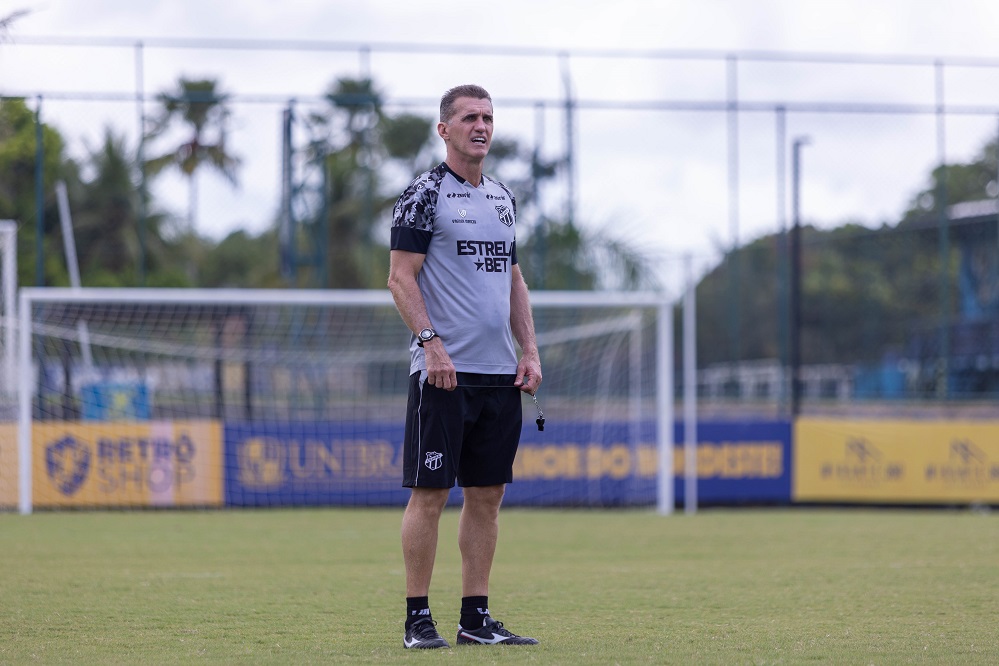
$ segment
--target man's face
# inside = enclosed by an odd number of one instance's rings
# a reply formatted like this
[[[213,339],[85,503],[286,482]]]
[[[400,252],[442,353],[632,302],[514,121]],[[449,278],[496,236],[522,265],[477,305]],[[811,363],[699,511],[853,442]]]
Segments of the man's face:
[[[466,158],[482,160],[488,154],[493,130],[493,110],[490,100],[461,97],[454,103],[455,112],[449,121],[439,123],[438,132],[447,144],[449,151]]]

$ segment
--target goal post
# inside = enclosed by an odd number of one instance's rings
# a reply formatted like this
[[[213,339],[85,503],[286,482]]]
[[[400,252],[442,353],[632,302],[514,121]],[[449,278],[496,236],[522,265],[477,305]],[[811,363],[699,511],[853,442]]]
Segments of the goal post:
[[[238,507],[341,505],[378,506],[403,504],[408,494],[401,486],[401,454],[409,361],[408,334],[388,291],[25,288],[20,291],[18,367],[18,509],[25,514],[37,508]],[[526,506],[648,506],[669,514],[674,504],[672,303],[656,292],[534,292],[531,296],[544,379],[536,400],[546,417],[544,432],[535,426],[536,404],[524,394],[523,437],[505,503]]]
[[[9,404],[14,393],[13,387],[16,383],[16,305],[17,277],[17,224],[11,220],[0,220],[0,298],[2,305],[3,324],[0,328],[0,348],[2,348],[2,371],[0,371],[0,379],[3,383],[3,394],[2,398],[4,405]]]
[[[17,502],[16,485],[18,476],[16,431],[17,409],[17,349],[16,344],[17,334],[16,301],[17,279],[17,223],[12,220],[0,220],[0,311],[2,318],[0,329],[0,506]]]

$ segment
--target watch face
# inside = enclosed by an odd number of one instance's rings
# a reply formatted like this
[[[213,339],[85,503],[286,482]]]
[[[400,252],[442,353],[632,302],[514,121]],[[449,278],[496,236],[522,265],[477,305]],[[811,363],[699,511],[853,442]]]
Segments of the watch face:
[[[425,342],[433,338],[435,334],[431,329],[422,329],[419,334],[419,338]]]

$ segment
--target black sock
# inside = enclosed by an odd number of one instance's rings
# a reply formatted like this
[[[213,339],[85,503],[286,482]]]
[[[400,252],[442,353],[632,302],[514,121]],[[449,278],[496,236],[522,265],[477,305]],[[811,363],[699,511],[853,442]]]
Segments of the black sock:
[[[417,621],[425,619],[432,619],[427,595],[422,597],[406,597],[407,607],[407,617],[405,625],[406,631]]]
[[[462,598],[460,616],[460,626],[464,629],[473,630],[480,629],[483,625],[485,617],[489,615],[488,606],[488,596],[471,596]]]

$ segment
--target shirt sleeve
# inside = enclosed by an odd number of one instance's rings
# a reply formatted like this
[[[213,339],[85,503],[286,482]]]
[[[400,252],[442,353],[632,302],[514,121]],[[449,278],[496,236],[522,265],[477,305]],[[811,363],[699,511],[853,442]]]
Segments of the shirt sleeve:
[[[391,234],[390,249],[426,254],[428,250],[432,236],[432,232],[425,230],[408,227],[394,226],[391,230]]]
[[[436,214],[437,190],[432,179],[423,177],[417,179],[410,184],[397,201],[393,211],[393,225],[391,229],[390,250],[401,250],[426,254],[429,247],[433,232],[434,218]]]

